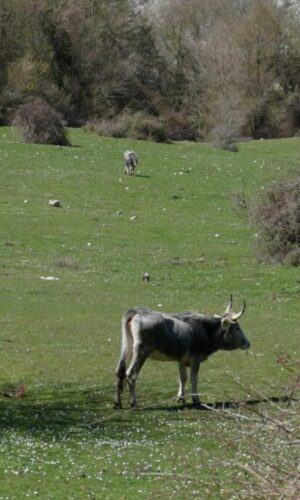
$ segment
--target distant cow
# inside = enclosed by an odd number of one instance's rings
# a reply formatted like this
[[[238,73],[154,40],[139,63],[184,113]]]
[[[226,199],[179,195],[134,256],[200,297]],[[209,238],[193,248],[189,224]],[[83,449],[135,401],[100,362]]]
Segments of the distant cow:
[[[125,151],[123,155],[125,162],[125,174],[128,175],[133,175],[134,173],[134,171],[138,162],[138,156],[132,151]]]
[[[146,308],[139,308],[129,309],[122,317],[122,335],[121,356],[116,370],[117,382],[115,401],[115,408],[122,408],[121,396],[126,378],[129,389],[129,402],[132,407],[136,406],[135,384],[138,374],[147,358],[163,361],[177,361],[179,365],[179,381],[178,402],[185,402],[185,384],[187,380],[187,366],[191,369],[192,400],[195,404],[200,402],[197,390],[197,383],[199,366],[207,357],[219,350],[249,349],[250,345],[238,322],[246,307],[245,300],[242,310],[238,313],[231,312],[232,304],[232,297],[223,315],[209,315],[190,312],[175,314],[166,314]],[[131,363],[126,372],[126,362],[131,358]]]

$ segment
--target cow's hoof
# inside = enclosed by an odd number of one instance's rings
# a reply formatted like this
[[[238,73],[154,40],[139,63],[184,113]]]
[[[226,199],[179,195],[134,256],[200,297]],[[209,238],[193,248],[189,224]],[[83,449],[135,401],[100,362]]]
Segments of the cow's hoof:
[[[122,409],[122,404],[118,402],[114,402],[114,409]]]
[[[198,398],[197,400],[193,400],[192,403],[193,407],[198,408],[200,408],[202,405],[200,400]]]
[[[183,397],[179,397],[177,400],[178,403],[181,404],[185,404],[186,403],[186,399]]]

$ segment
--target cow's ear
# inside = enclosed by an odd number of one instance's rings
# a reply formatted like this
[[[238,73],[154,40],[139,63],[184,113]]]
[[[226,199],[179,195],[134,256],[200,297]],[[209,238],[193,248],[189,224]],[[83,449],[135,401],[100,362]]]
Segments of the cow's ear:
[[[223,329],[227,331],[228,330],[229,330],[231,324],[231,320],[227,316],[223,316],[225,317],[222,317],[221,321],[221,325]]]

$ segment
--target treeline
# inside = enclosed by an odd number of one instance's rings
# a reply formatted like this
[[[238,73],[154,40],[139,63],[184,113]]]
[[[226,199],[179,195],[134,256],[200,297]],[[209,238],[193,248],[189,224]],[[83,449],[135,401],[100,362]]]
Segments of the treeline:
[[[42,98],[65,118],[67,125],[76,126],[87,124],[104,134],[119,136],[151,137],[157,140],[174,139],[211,139],[217,142],[229,144],[240,136],[263,137],[282,137],[294,135],[300,128],[300,17],[296,15],[290,2],[279,2],[272,0],[164,0],[160,2],[120,0],[0,0],[0,124],[9,123],[18,107],[34,97]]]

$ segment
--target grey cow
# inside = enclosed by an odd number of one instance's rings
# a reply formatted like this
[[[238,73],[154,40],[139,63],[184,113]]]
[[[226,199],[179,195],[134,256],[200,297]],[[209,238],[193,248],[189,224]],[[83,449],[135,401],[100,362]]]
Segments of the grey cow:
[[[128,175],[133,175],[138,162],[138,158],[137,154],[132,151],[125,151],[123,155],[125,162],[125,174]]]
[[[200,364],[209,356],[219,350],[249,349],[250,345],[238,322],[246,307],[245,300],[242,310],[238,313],[232,312],[232,297],[223,315],[209,315],[190,312],[186,313],[170,314],[159,312],[146,308],[137,308],[129,309],[122,317],[122,336],[121,353],[116,372],[117,381],[116,385],[115,408],[122,408],[121,397],[126,379],[129,389],[129,402],[132,407],[136,407],[136,398],[135,387],[138,374],[147,358],[163,361],[177,361],[179,366],[179,381],[178,402],[185,402],[185,386],[187,379],[187,366],[191,371],[192,401],[196,404],[200,402],[197,390],[198,372]],[[132,359],[129,367],[126,371],[126,362]]]

